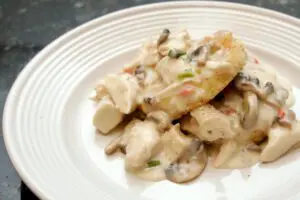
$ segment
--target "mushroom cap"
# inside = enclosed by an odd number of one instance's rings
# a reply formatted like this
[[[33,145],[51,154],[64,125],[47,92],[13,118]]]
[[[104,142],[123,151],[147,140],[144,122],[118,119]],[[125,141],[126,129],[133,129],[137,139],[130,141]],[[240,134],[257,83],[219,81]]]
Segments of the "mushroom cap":
[[[202,142],[198,140],[193,140],[190,145],[183,154],[177,161],[170,164],[165,170],[165,174],[167,179],[173,182],[178,183],[182,183],[190,181],[194,179],[199,176],[206,166],[207,164],[207,153]]]

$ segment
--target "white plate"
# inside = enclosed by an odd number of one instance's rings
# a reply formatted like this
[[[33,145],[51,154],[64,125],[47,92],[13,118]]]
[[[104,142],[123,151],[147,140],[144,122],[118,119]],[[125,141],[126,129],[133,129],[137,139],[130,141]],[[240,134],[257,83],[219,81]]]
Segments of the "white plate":
[[[288,77],[296,87],[300,87],[300,20],[275,12],[259,8],[237,4],[210,2],[171,2],[137,7],[113,13],[87,23],[64,35],[53,42],[34,58],[21,73],[10,92],[6,103],[3,122],[5,143],[14,165],[22,178],[37,195],[43,199],[60,200],[98,200],[125,199],[136,200],[140,199],[205,200],[245,200],[281,200],[286,199],[293,200],[300,199],[299,187],[300,183],[300,153],[290,154],[279,161],[268,165],[258,165],[250,169],[238,170],[216,170],[209,167],[198,179],[191,183],[183,185],[178,185],[165,181],[155,183],[145,182],[125,173],[122,160],[118,157],[108,158],[103,154],[103,147],[110,138],[97,135],[91,123],[94,104],[88,100],[88,96],[95,83],[107,73],[119,70],[125,62],[129,61],[137,47],[148,37],[159,33],[163,28],[167,27],[174,31],[186,28],[191,32],[193,37],[201,37],[220,29],[227,29],[232,31],[247,44],[248,48],[266,62],[274,66],[284,76]],[[295,90],[298,103],[296,107],[300,108],[300,92]]]

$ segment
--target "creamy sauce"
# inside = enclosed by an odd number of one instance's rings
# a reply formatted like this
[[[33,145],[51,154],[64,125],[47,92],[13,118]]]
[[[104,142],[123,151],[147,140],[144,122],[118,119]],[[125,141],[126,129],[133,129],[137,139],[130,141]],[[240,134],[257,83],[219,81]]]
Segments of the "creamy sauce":
[[[230,159],[220,166],[220,168],[229,169],[238,169],[250,167],[257,163],[258,162],[260,157],[260,153],[259,152],[251,151],[247,150],[244,146],[239,146],[237,150],[234,153],[230,158],[228,158]]]

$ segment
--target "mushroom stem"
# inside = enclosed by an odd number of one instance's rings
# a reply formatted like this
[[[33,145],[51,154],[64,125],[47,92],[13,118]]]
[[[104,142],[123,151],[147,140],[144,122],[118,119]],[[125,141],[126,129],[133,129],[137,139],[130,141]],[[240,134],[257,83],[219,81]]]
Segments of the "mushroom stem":
[[[170,31],[167,29],[163,29],[163,30],[157,42],[157,46],[158,46],[165,42],[165,40],[166,42],[170,34]]]
[[[248,91],[249,92],[244,92],[244,104],[245,110],[246,112],[242,123],[244,128],[248,129],[250,128],[256,123],[258,115],[258,101],[257,96],[255,93]]]
[[[120,149],[120,142],[122,137],[120,136],[118,137],[112,141],[110,141],[112,142],[108,144],[105,149],[105,154],[110,155],[114,153],[119,147]]]

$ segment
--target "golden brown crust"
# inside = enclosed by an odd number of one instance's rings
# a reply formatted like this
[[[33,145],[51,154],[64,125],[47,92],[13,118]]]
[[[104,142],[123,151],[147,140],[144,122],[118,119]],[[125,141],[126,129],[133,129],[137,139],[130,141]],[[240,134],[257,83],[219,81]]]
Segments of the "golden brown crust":
[[[172,83],[168,85],[165,89],[159,92],[155,95],[156,103],[152,105],[152,109],[156,109],[163,110],[169,114],[173,119],[178,118],[196,108],[202,105],[207,103],[211,100],[230,83],[237,74],[244,66],[246,62],[246,54],[244,49],[244,45],[240,41],[233,38],[231,33],[226,32],[222,33],[217,33],[211,38],[207,41],[209,42],[213,41],[215,45],[217,45],[219,49],[224,49],[224,55],[222,65],[212,68],[207,65],[202,68],[202,72],[204,70],[211,72],[211,76],[206,76],[201,74],[194,79],[186,81]],[[198,95],[188,98],[184,98],[177,95],[186,85],[187,84],[196,89]],[[146,105],[142,105],[142,109],[147,107]]]

